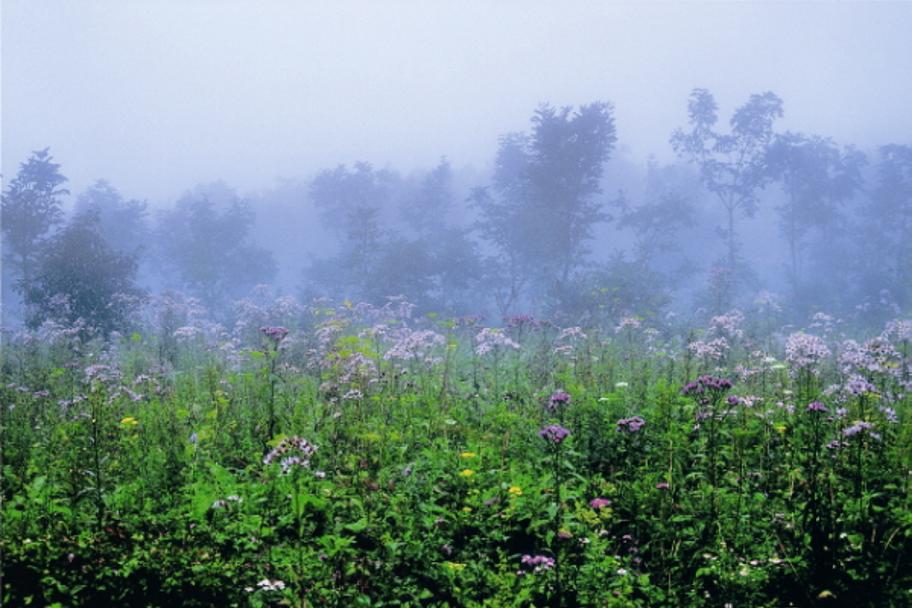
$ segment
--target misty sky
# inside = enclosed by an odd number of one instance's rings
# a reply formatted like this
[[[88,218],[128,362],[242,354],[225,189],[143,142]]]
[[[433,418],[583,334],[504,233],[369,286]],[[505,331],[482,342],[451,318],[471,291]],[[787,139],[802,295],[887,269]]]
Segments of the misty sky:
[[[221,178],[243,191],[271,186],[278,176],[304,177],[321,168],[361,159],[406,170],[433,165],[444,154],[457,166],[473,165],[482,170],[493,158],[499,133],[525,129],[534,107],[544,100],[560,106],[602,99],[615,103],[620,146],[633,158],[670,157],[669,133],[686,122],[686,99],[693,86],[707,87],[716,94],[724,118],[751,93],[772,90],[785,99],[786,117],[782,127],[831,135],[840,142],[864,145],[912,141],[912,3],[789,3],[405,2],[46,1],[2,0],[2,172],[9,179],[31,150],[49,145],[76,193],[97,177],[107,177],[127,195],[165,204],[194,184]]]

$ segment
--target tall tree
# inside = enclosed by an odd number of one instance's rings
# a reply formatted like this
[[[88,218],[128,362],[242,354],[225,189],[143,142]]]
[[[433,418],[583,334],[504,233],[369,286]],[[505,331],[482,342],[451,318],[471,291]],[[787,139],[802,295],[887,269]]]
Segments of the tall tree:
[[[42,246],[52,229],[62,221],[61,196],[70,193],[62,186],[68,180],[59,171],[60,165],[54,162],[46,148],[32,153],[29,159],[22,163],[16,176],[9,184],[2,196],[2,229],[4,236],[4,259],[16,275],[15,288],[21,293],[27,292],[31,287]]]
[[[475,287],[481,275],[481,263],[468,230],[451,222],[449,216],[454,205],[453,176],[450,164],[444,157],[435,168],[423,175],[414,191],[404,198],[402,209],[403,216],[416,237],[414,252],[418,259],[427,257],[427,264],[423,266],[428,276],[421,277],[425,287],[424,297],[411,300],[420,305],[423,299],[429,309],[453,313],[471,310],[468,300],[474,301],[476,297]],[[416,269],[416,263],[411,263],[413,273]],[[406,251],[399,245],[399,251]]]
[[[718,105],[709,90],[697,88],[691,93],[688,106],[689,130],[678,129],[672,135],[671,144],[679,156],[698,165],[704,186],[717,198],[724,211],[726,224],[721,232],[726,244],[726,257],[721,267],[735,280],[733,286],[737,285],[742,265],[739,256],[740,245],[736,232],[736,220],[739,216],[752,217],[756,210],[758,193],[773,179],[767,164],[767,149],[774,137],[773,122],[783,114],[781,98],[770,92],[752,95],[747,102],[734,112],[729,122],[729,129],[727,133],[716,130]]]
[[[122,253],[141,253],[148,245],[151,237],[147,223],[148,207],[147,202],[134,199],[125,199],[121,193],[107,181],[99,179],[77,197],[75,207],[76,213],[87,212],[94,209],[99,217],[98,228],[110,247]]]
[[[824,237],[831,232],[838,220],[840,205],[854,195],[862,185],[861,168],[864,161],[863,155],[852,149],[841,151],[831,140],[821,137],[789,132],[776,136],[768,151],[768,165],[773,175],[781,181],[786,197],[778,208],[780,232],[789,246],[789,277],[796,297],[800,297],[804,271],[802,253],[808,233],[815,229]]]
[[[344,165],[318,174],[311,184],[310,193],[311,200],[321,213],[321,219],[326,229],[335,234],[339,239],[341,250],[337,259],[316,261],[307,272],[309,278],[337,292],[341,289],[344,293],[335,293],[351,297],[363,297],[383,287],[377,284],[376,265],[376,254],[382,242],[381,214],[389,205],[393,188],[398,182],[398,176],[388,171],[376,170],[368,163],[361,162],[350,169]]]
[[[607,219],[598,196],[605,163],[609,157],[617,140],[612,105],[602,102],[595,102],[576,109],[566,107],[558,109],[544,104],[533,113],[531,134],[508,134],[501,139],[493,182],[490,188],[476,190],[471,198],[482,214],[481,232],[496,248],[504,261],[499,303],[503,313],[514,304],[526,286],[533,283],[538,289],[536,300],[566,284],[571,274],[585,258],[595,224]]]
[[[861,288],[872,294],[885,289],[905,308],[912,304],[912,226],[912,146],[892,144],[880,147],[876,181],[867,205],[862,209],[862,223],[868,225],[868,232],[860,237],[862,255],[858,256],[862,265],[860,276]]]
[[[166,267],[172,273],[166,283],[187,288],[213,310],[224,310],[229,299],[240,297],[255,285],[270,282],[276,270],[272,254],[267,250],[254,244],[249,237],[256,217],[249,204],[221,183],[185,194],[177,203],[174,209],[164,212],[159,219],[157,238]],[[218,206],[214,201],[218,198],[223,199]]]
[[[681,253],[681,232],[696,225],[696,200],[700,186],[689,167],[678,164],[661,166],[652,159],[648,164],[646,174],[646,185],[642,203],[631,207],[625,200],[621,201],[622,210],[618,223],[618,227],[631,229],[635,235],[634,253],[636,261],[653,271],[658,271],[662,262],[674,264],[666,269],[681,277],[681,270],[691,265]]]
[[[449,161],[443,157],[435,168],[423,176],[415,192],[404,199],[401,211],[408,226],[421,236],[432,238],[446,227],[448,214],[452,205],[452,171]]]
[[[46,243],[38,259],[34,280],[25,295],[31,311],[27,323],[34,328],[47,319],[70,324],[82,320],[86,328],[106,335],[115,330],[126,328],[135,298],[139,293],[134,284],[136,260],[134,255],[117,252],[107,244],[100,231],[100,220],[97,210],[91,209],[75,216],[63,229]]]

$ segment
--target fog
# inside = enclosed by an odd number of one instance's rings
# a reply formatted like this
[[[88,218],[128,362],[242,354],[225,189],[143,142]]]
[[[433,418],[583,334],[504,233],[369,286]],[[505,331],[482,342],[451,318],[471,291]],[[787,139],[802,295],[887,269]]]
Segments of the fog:
[[[830,135],[839,141],[867,145],[907,138],[912,131],[912,83],[905,64],[912,53],[912,7],[907,3],[711,3],[481,2],[34,2],[4,1],[2,30],[3,174],[10,177],[30,151],[50,145],[76,192],[101,176],[113,181],[128,195],[167,203],[198,182],[225,179],[243,192],[271,185],[276,177],[298,177],[322,167],[360,160],[403,168],[430,167],[443,154],[456,164],[483,167],[491,162],[499,134],[524,129],[531,111],[542,101],[564,106],[602,99],[615,103],[620,144],[632,158],[669,157],[668,135],[686,120],[686,97],[694,86],[714,91],[724,114],[755,92],[774,90],[787,104],[782,127]]]
[[[291,2],[33,2],[10,0],[2,6],[2,168],[5,189],[34,150],[47,148],[67,180],[57,198],[67,218],[78,208],[77,199],[98,179],[107,180],[125,200],[147,201],[148,242],[135,251],[139,286],[149,293],[165,287],[186,289],[211,300],[240,297],[248,283],[267,282],[300,296],[381,298],[380,289],[327,288],[346,249],[343,225],[326,219],[314,197],[314,178],[341,165],[369,162],[383,184],[368,205],[378,209],[377,234],[363,240],[395,259],[415,260],[420,230],[406,210],[443,157],[448,164],[446,217],[450,227],[476,246],[477,276],[453,280],[482,299],[442,301],[448,269],[467,266],[438,252],[434,287],[382,284],[437,293],[427,304],[460,313],[471,307],[510,312],[547,310],[525,281],[513,302],[494,304],[494,287],[479,278],[505,251],[483,235],[484,204],[465,202],[477,188],[492,187],[503,134],[532,131],[532,117],[542,103],[579,108],[596,101],[610,103],[615,136],[591,201],[613,220],[594,222],[572,270],[609,262],[620,254],[637,260],[635,226],[622,217],[649,202],[648,165],[675,174],[658,189],[689,193],[694,226],[677,225],[675,210],[650,268],[665,275],[665,286],[683,308],[696,308],[706,274],[726,248],[716,228],[725,224],[724,214],[699,178],[699,168],[669,143],[675,129],[689,130],[688,100],[694,88],[709,90],[718,105],[718,131],[727,131],[731,115],[754,95],[772,92],[782,101],[782,116],[775,119],[774,135],[791,132],[828,137],[844,155],[849,145],[866,155],[857,187],[838,199],[840,232],[876,207],[866,194],[884,188],[881,146],[912,142],[912,85],[907,58],[912,57],[912,3],[903,3]],[[162,227],[172,223],[172,236],[193,222],[175,211],[193,193],[211,193],[216,215],[241,199],[237,218],[250,213],[250,233],[234,235],[251,248],[237,255],[265,261],[236,284],[201,287],[192,279],[158,271],[185,253],[183,241],[164,247]],[[748,289],[784,291],[790,257],[781,227],[782,171],[755,190],[757,214],[737,216],[738,250],[754,274]],[[811,248],[826,222],[811,222],[807,238],[793,226],[795,251]],[[18,298],[9,259],[4,272],[6,313]],[[877,294],[909,275],[902,267],[870,287]],[[803,289],[814,292],[812,276],[836,284],[821,268],[807,267]],[[693,266],[694,277],[674,283],[678,258]],[[847,300],[838,305],[850,309],[865,298],[832,288]],[[890,296],[893,308],[904,310],[909,301],[898,293]],[[643,314],[632,301],[616,312]],[[121,228],[103,214],[109,235]],[[819,298],[801,311],[828,307]],[[877,232],[877,222],[862,223],[860,229]],[[9,227],[5,228],[4,249],[11,247]]]

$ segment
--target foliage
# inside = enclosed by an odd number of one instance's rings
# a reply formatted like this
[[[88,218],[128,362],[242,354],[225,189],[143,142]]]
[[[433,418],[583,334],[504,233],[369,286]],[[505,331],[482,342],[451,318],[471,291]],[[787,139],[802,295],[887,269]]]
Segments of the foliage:
[[[688,102],[689,132],[678,128],[671,137],[671,144],[678,155],[699,167],[701,178],[706,189],[716,197],[724,210],[727,224],[720,231],[726,243],[727,253],[722,266],[734,277],[733,288],[742,281],[743,264],[739,257],[739,243],[734,222],[737,215],[753,216],[756,210],[759,191],[772,181],[773,176],[768,165],[767,151],[774,138],[773,122],[783,114],[781,99],[771,92],[752,95],[746,103],[735,110],[729,122],[730,130],[727,134],[716,130],[718,106],[712,94],[707,89],[694,89]],[[732,293],[726,295],[722,310],[732,305]]]
[[[25,301],[32,313],[27,322],[34,328],[49,320],[69,327],[78,322],[84,324],[87,331],[94,331],[106,335],[115,330],[121,331],[127,328],[139,294],[134,282],[136,267],[135,256],[114,251],[105,241],[99,230],[99,218],[96,210],[91,209],[74,217],[67,226],[44,245],[39,259],[35,277],[30,288],[25,294]]]
[[[595,101],[574,111],[570,106],[558,109],[544,104],[533,114],[531,134],[513,133],[501,138],[491,188],[475,190],[471,198],[483,218],[478,225],[480,233],[496,247],[503,262],[494,266],[496,281],[501,284],[498,294],[498,307],[504,315],[520,302],[525,294],[535,302],[556,285],[567,281],[585,257],[595,224],[607,218],[597,197],[601,192],[601,181],[604,165],[613,150],[616,139],[612,105]]]
[[[148,206],[146,202],[133,199],[126,200],[118,190],[105,180],[98,180],[77,197],[75,210],[77,214],[93,211],[97,213],[99,231],[109,246],[117,252],[141,255],[149,247],[151,238],[150,229],[147,224]]]
[[[842,152],[830,141],[824,138],[788,132],[777,136],[768,151],[768,162],[771,170],[780,180],[787,195],[786,200],[778,207],[780,231],[789,248],[789,277],[796,294],[796,301],[804,301],[802,292],[807,272],[804,268],[802,250],[808,233],[815,228],[819,232],[815,250],[828,249],[833,243],[833,235],[838,229],[840,218],[840,205],[853,196],[861,186],[860,170],[864,160],[863,155],[851,149]],[[826,258],[826,255],[811,255],[812,259]]]
[[[10,181],[2,196],[2,228],[4,235],[4,259],[19,276],[19,291],[26,291],[30,288],[42,244],[51,230],[62,221],[61,196],[69,193],[62,186],[68,179],[59,173],[60,165],[54,162],[46,148],[32,153],[29,159],[22,163],[16,177]]]
[[[276,271],[271,252],[252,243],[249,238],[255,217],[251,207],[223,184],[218,183],[186,194],[177,202],[175,208],[162,213],[157,229],[157,239],[163,260],[170,272],[165,281],[166,285],[185,288],[212,308],[244,293],[255,285],[268,281]]]
[[[159,335],[151,324],[107,343],[60,332],[21,336],[6,347],[0,386],[0,431],[4,449],[2,499],[3,600],[9,605],[238,606],[412,605],[435,606],[659,606],[904,605],[909,600],[912,518],[909,386],[912,322],[896,319],[877,337],[843,340],[814,325],[757,354],[769,337],[740,312],[717,317],[686,345],[656,319],[625,317],[615,328],[560,326],[523,316],[495,329],[469,319],[410,319],[411,306],[398,299],[379,309],[364,303],[321,304],[303,312],[313,325],[295,331],[271,323],[297,310],[287,302],[242,305],[265,325],[252,334],[246,324],[215,339],[180,331],[173,363],[159,361]],[[707,343],[724,339],[727,345],[718,357]]]

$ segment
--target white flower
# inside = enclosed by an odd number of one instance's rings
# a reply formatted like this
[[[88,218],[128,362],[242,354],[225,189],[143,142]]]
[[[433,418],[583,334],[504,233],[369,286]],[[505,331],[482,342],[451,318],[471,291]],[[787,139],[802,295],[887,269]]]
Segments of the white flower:
[[[280,580],[269,580],[268,578],[264,578],[264,579],[258,582],[256,585],[265,591],[277,591],[285,589],[285,583]]]

